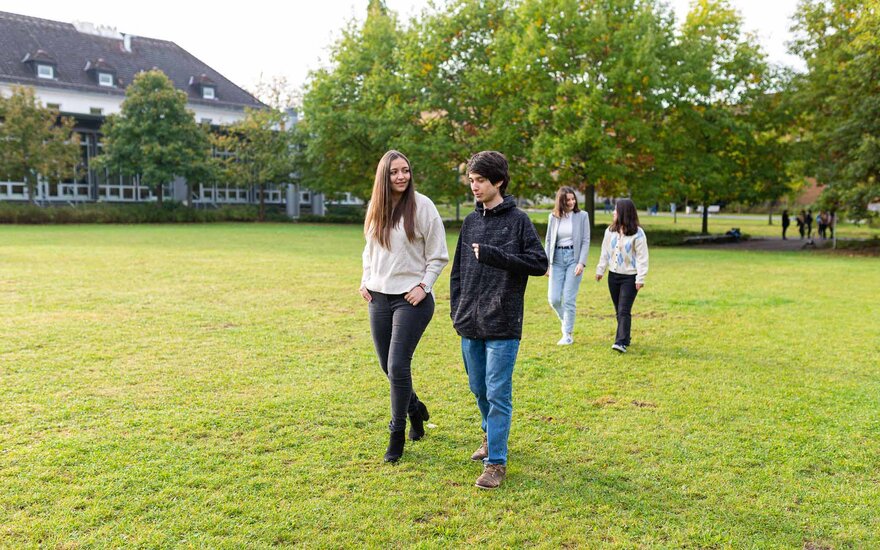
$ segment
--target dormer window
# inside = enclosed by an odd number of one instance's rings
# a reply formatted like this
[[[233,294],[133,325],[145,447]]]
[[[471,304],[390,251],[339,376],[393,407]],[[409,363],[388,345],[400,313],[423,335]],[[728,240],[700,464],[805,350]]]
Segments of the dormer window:
[[[116,87],[118,83],[115,67],[108,63],[102,58],[87,61],[84,69],[89,76],[92,82],[96,83],[99,87]]]
[[[27,53],[22,60],[22,63],[29,66],[33,73],[37,78],[42,79],[53,80],[57,77],[55,74],[57,63],[54,57],[44,50],[39,49],[34,52]]]
[[[217,99],[216,90],[216,83],[211,78],[204,74],[202,74],[197,77],[191,77],[189,83],[189,84],[202,99],[209,100],[213,100]]]
[[[38,78],[47,79],[55,79],[54,68],[52,65],[44,64],[36,64]]]
[[[112,73],[104,72],[98,72],[98,85],[106,87],[114,87],[114,78]]]

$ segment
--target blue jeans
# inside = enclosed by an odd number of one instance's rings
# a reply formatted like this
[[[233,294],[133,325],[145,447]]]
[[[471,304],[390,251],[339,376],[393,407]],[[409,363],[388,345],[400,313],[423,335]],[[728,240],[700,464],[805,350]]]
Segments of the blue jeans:
[[[485,463],[492,464],[507,464],[508,443],[512,414],[512,376],[520,342],[516,339],[500,340],[476,340],[462,337],[462,352],[471,392],[475,395],[481,416],[481,428],[488,436],[488,456]]]
[[[582,279],[582,275],[575,276],[574,272],[577,264],[573,249],[563,249],[557,248],[554,252],[554,257],[550,277],[548,292],[549,303],[562,323],[562,333],[567,334],[572,334],[575,318],[577,293]]]

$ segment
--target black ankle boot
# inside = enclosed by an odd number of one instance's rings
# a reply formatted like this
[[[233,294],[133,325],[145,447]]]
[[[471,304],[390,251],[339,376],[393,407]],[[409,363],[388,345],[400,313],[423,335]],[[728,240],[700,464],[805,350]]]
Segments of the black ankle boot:
[[[429,420],[430,416],[426,406],[420,400],[416,405],[416,412],[408,415],[411,427],[409,433],[409,439],[413,441],[418,441],[425,435],[424,422]]]
[[[399,460],[403,454],[405,439],[405,430],[394,432],[390,432],[389,444],[384,456],[384,460],[387,462],[395,462]]]

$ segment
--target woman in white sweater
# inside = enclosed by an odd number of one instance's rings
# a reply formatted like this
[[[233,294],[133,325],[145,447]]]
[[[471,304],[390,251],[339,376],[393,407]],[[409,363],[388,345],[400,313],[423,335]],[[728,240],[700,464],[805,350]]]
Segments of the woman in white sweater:
[[[624,354],[630,344],[631,322],[631,309],[638,292],[644,285],[649,263],[648,247],[645,233],[640,226],[637,211],[633,202],[628,199],[621,199],[616,202],[612,223],[605,232],[600,256],[596,271],[596,281],[601,280],[606,271],[610,271],[608,279],[609,289],[617,317],[617,329],[615,342],[611,349]]]
[[[563,186],[557,192],[555,206],[549,217],[545,245],[545,251],[550,265],[547,274],[550,278],[548,289],[549,302],[561,322],[562,338],[556,343],[560,345],[569,345],[573,343],[573,330],[576,312],[576,300],[584,269],[586,264],[590,241],[590,223],[588,213],[579,209],[574,188]]]
[[[389,425],[390,437],[384,460],[395,463],[403,454],[407,414],[410,421],[409,439],[418,440],[424,436],[424,422],[429,419],[428,410],[412,389],[411,360],[421,337],[433,315],[434,307],[432,287],[449,260],[444,228],[439,214],[432,200],[414,191],[410,161],[401,153],[393,150],[385,153],[378,165],[364,227],[366,242],[363,254],[363,275],[360,288],[361,295],[368,302],[371,331],[380,365],[390,383],[391,419]]]

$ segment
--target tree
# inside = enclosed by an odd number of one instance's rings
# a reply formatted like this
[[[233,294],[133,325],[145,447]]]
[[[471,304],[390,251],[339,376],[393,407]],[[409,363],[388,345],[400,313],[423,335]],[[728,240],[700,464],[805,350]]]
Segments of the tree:
[[[796,98],[800,115],[801,138],[807,145],[803,156],[805,175],[813,175],[826,185],[822,200],[829,209],[844,208],[855,218],[868,217],[868,203],[880,199],[880,90],[877,85],[880,74],[880,0],[804,0],[799,5],[795,17],[796,38],[791,49],[806,61],[808,72],[795,81]]]
[[[270,184],[279,184],[289,182],[294,169],[293,136],[288,126],[286,112],[272,108],[265,109],[246,109],[244,119],[232,125],[222,134],[211,139],[217,150],[234,153],[220,160],[222,181],[243,181],[259,189],[260,202],[259,219],[263,222],[265,215],[265,185]]]
[[[666,113],[664,145],[667,149],[666,157],[676,193],[703,205],[702,233],[708,233],[708,205],[718,201],[730,201],[745,197],[759,174],[752,165],[752,160],[761,156],[761,150],[756,141],[755,104],[768,90],[767,65],[754,37],[743,33],[741,19],[726,0],[696,0],[685,20],[678,45],[680,62],[676,66],[670,82],[675,86],[674,101]]]
[[[187,98],[185,93],[174,88],[173,84],[162,71],[155,69],[138,74],[128,88],[119,114],[109,116],[103,127],[105,153],[97,159],[99,167],[117,171],[130,176],[139,175],[142,183],[154,191],[161,206],[163,199],[163,185],[171,182],[177,176],[185,177],[202,171],[210,154],[210,144],[205,131],[196,124],[193,113],[186,108]]]
[[[509,93],[509,81],[504,69],[509,60],[509,51],[499,37],[512,23],[513,13],[505,0],[452,0],[426,14],[414,26],[402,46],[407,95],[415,99],[413,123],[403,137],[413,157],[421,161],[416,172],[420,187],[427,190],[433,197],[458,202],[469,195],[461,170],[470,155],[480,150],[495,149],[504,152],[510,162],[512,184],[510,189],[519,195],[528,195],[528,180],[524,169],[523,148],[518,138],[524,117],[515,114],[528,100],[526,96]]]
[[[509,38],[516,42],[511,70],[514,79],[524,87],[529,106],[526,115],[532,135],[530,154],[536,164],[544,166],[544,181],[543,192],[549,195],[558,184],[570,185],[585,192],[592,222],[594,211],[593,196],[597,187],[603,194],[629,194],[647,187],[655,188],[662,182],[657,167],[657,139],[664,106],[669,100],[665,73],[672,37],[672,18],[659,3],[631,0],[597,0],[586,2],[571,0],[526,0],[518,11],[519,28]]]
[[[365,22],[359,27],[354,21],[344,30],[342,38],[332,49],[331,67],[312,72],[303,97],[303,117],[296,132],[300,141],[307,135],[307,144],[300,158],[298,167],[303,185],[315,191],[330,193],[347,191],[363,198],[369,197],[376,164],[383,153],[389,148],[403,148],[401,137],[413,120],[414,107],[404,91],[398,44],[401,29],[396,14],[388,9],[381,0],[371,0]]]
[[[61,117],[56,109],[45,108],[36,98],[33,88],[13,86],[11,96],[7,98],[0,95],[0,173],[13,180],[24,180],[30,201],[34,202],[36,198],[36,185],[40,179],[56,182],[76,176],[81,158],[79,135],[73,131],[74,121],[67,117]]]

